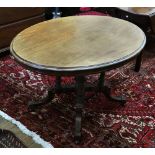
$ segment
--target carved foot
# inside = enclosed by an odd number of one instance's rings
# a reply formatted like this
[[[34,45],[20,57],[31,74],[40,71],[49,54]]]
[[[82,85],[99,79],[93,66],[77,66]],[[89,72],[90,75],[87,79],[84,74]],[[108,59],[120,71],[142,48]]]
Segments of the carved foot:
[[[111,100],[119,102],[122,106],[124,106],[126,102],[126,100],[124,96],[112,96],[111,93],[111,88],[106,85],[108,84],[105,84],[105,72],[102,72],[100,75],[98,85],[98,91],[100,91],[104,93],[106,97],[107,97]]]
[[[122,106],[124,106],[126,102],[126,98],[123,96],[112,96],[111,93],[111,88],[107,87],[109,86],[104,86],[103,91],[106,97],[107,97],[111,100],[119,102]]]
[[[54,91],[51,90],[53,89],[49,89],[48,92],[47,96],[40,101],[29,101],[28,104],[28,109],[31,111],[35,110],[37,107],[42,105],[45,104],[49,103],[54,97],[54,93],[55,95]]]

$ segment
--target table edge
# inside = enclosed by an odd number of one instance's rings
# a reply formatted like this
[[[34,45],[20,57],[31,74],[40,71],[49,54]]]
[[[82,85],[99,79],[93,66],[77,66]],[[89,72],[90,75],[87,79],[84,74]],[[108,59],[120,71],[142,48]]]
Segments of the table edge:
[[[123,57],[107,63],[103,63],[95,65],[84,66],[72,67],[57,67],[53,66],[39,65],[26,60],[17,55],[13,49],[12,45],[13,41],[11,42],[10,49],[11,54],[12,54],[19,63],[24,65],[33,69],[37,69],[39,71],[46,72],[50,72],[66,74],[71,74],[88,72],[89,70],[89,72],[97,70],[106,70],[108,68],[115,68],[115,66],[120,65],[118,64],[124,63],[129,60],[136,56],[141,52],[144,47],[146,43],[146,37],[144,33],[144,37],[144,38],[141,46],[133,52],[128,55]],[[141,32],[145,33],[143,31]]]

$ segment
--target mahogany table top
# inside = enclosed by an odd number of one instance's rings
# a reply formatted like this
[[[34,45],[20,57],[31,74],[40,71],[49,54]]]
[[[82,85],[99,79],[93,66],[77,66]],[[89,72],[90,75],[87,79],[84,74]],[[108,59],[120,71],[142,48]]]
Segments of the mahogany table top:
[[[39,23],[28,28],[18,34],[13,40],[10,47],[11,52],[19,62],[33,68],[38,69],[43,71],[60,72],[70,72],[75,71],[79,72],[82,71],[104,69],[109,66],[116,65],[129,59],[135,56],[140,53],[144,46],[146,41],[145,35],[141,29],[135,25],[127,21],[111,17],[103,16],[73,16],[67,17],[54,19]]]

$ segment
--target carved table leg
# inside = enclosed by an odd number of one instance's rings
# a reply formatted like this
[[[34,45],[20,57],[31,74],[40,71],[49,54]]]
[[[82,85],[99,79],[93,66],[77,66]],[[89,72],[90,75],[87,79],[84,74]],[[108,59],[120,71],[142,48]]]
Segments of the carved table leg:
[[[141,53],[137,56],[136,61],[135,67],[134,71],[139,72],[141,66],[142,56],[143,52],[139,52]]]
[[[123,106],[126,102],[126,100],[124,96],[112,96],[111,93],[111,88],[106,85],[105,84],[105,79],[104,81],[105,77],[105,72],[103,72],[100,74],[98,86],[99,90],[100,91],[104,93],[106,97],[107,97],[111,100],[117,101]]]
[[[81,127],[82,115],[82,111],[84,104],[84,96],[85,92],[84,85],[85,80],[84,76],[79,76],[75,78],[76,80],[76,89],[77,93],[76,102],[75,109],[76,113],[75,120],[75,142],[78,143],[80,142],[81,138]]]
[[[103,89],[105,80],[105,72],[104,72],[100,73],[100,75],[98,81],[98,88],[100,92],[102,89]]]
[[[61,76],[57,76],[56,78],[55,91],[55,92],[59,93],[62,89],[61,84]]]
[[[28,104],[28,108],[29,110],[33,110],[39,106],[47,103],[51,101],[53,98],[56,92],[60,92],[61,90],[61,77],[59,76],[57,76],[56,79],[55,89],[48,89],[48,93],[46,97],[39,101],[29,101]]]

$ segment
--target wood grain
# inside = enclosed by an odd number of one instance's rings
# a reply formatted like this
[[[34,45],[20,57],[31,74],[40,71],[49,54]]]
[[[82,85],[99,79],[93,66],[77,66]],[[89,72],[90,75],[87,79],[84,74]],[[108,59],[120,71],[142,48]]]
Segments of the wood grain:
[[[61,71],[90,68],[90,69],[96,66],[102,66],[102,67],[121,62],[130,58],[138,54],[144,46],[146,41],[145,36],[142,30],[135,25],[126,21],[119,19],[110,17],[96,16],[74,16],[70,17],[67,17],[55,19],[43,22],[30,27],[18,34],[14,39],[11,44],[10,48],[13,55],[21,62],[31,67],[43,69],[52,71],[57,69],[61,69]]]

